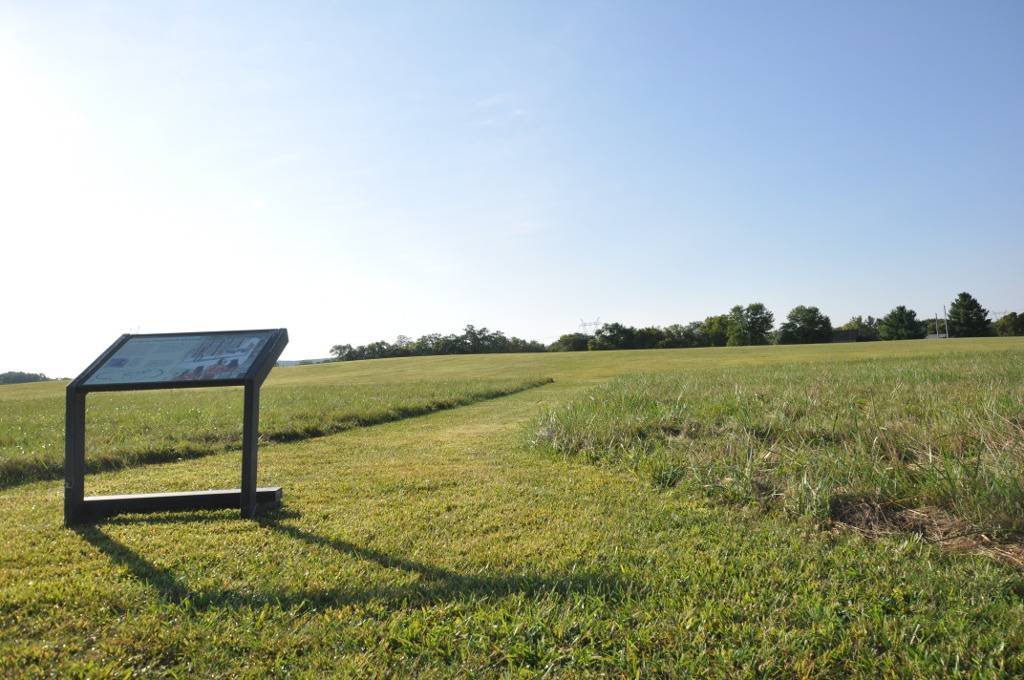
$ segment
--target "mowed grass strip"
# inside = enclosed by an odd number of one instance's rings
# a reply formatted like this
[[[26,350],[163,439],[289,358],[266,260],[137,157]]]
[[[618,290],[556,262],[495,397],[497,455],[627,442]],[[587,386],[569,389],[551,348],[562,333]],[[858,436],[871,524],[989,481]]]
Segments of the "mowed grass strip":
[[[242,388],[225,388],[117,393],[91,393],[87,398],[87,466],[90,471],[203,456],[240,447],[242,423]],[[373,384],[268,385],[261,392],[260,435],[264,441],[292,441],[425,414],[515,393],[550,382],[549,378],[523,377],[506,379],[425,381]],[[0,489],[32,480],[59,478],[63,473],[64,404],[63,390],[47,385],[48,390],[22,390],[21,398],[0,398]]]
[[[914,509],[919,515],[902,517],[896,523],[945,523],[952,532],[977,531],[1007,539],[1024,533],[1024,350],[989,353],[952,353],[918,358],[883,358],[850,362],[724,368],[623,377],[591,390],[543,415],[529,430],[535,444],[571,458],[635,469],[658,487],[680,485],[730,502],[755,503],[821,519],[884,523],[903,510]]]

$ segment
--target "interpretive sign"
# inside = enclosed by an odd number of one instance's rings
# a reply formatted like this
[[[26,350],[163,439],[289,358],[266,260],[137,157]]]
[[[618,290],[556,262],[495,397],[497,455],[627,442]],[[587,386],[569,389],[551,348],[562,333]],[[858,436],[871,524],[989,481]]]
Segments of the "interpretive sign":
[[[171,381],[236,380],[245,376],[273,331],[258,331],[243,333],[206,334],[166,336],[132,336],[101,366],[86,380],[85,385],[98,385],[167,382]]]
[[[256,489],[256,476],[258,429],[259,389],[288,342],[287,329],[139,335],[123,335],[66,388],[65,488],[65,524],[69,526],[82,521],[124,512],[142,512],[239,507],[243,517],[254,518],[258,505],[279,502],[282,494],[280,487]],[[84,497],[85,458],[85,399],[88,392],[205,387],[210,386],[244,386],[241,489],[175,493]]]

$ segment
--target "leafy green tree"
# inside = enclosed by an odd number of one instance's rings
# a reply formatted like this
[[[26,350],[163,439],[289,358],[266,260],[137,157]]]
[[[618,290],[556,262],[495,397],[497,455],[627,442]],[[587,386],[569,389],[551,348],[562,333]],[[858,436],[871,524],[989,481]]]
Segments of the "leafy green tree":
[[[479,331],[472,325],[465,326],[461,340],[466,353],[476,354],[482,351],[488,331],[485,327]]]
[[[987,310],[981,306],[977,299],[966,292],[961,292],[951,304],[948,314],[950,333],[953,337],[976,337],[989,336],[993,334],[993,327]]]
[[[463,345],[462,337],[454,334],[440,336],[434,352],[441,355],[460,354],[465,353],[464,343]]]
[[[588,348],[588,343],[591,338],[590,334],[578,333],[562,334],[549,348],[550,351],[586,351]]]
[[[414,342],[414,354],[419,355],[430,355],[441,354],[440,350],[445,337],[438,333],[434,333],[421,336]]]
[[[692,322],[684,326],[680,324],[674,324],[667,326],[663,329],[665,338],[659,343],[659,347],[666,348],[688,348],[702,346],[706,343],[702,334],[702,324],[699,322]]]
[[[866,319],[859,315],[853,317],[845,324],[837,329],[844,331],[856,331],[858,341],[870,341],[879,339],[879,320],[869,315]]]
[[[744,307],[737,305],[732,308],[728,315],[727,344],[731,346],[756,345],[765,345],[771,342],[771,333],[774,322],[774,315],[761,303],[751,303]]]
[[[596,350],[630,349],[634,347],[636,332],[635,328],[618,323],[606,323],[597,330],[589,343],[589,349]]]
[[[831,342],[832,337],[832,327],[829,317],[821,313],[817,307],[800,305],[791,310],[787,317],[787,321],[781,325],[778,342],[782,344],[801,344]]]
[[[503,351],[518,353],[527,353],[542,352],[546,351],[545,345],[539,341],[527,340],[513,336],[508,339],[507,348]]]
[[[1015,312],[1010,312],[997,320],[995,323],[995,329],[998,335],[1003,336],[1020,336],[1024,335],[1024,314],[1019,314]]]
[[[634,349],[649,349],[658,347],[665,338],[665,333],[661,328],[652,326],[638,329],[635,334],[633,345]]]
[[[899,340],[924,338],[927,331],[925,322],[918,320],[915,311],[901,305],[892,310],[879,321],[879,335],[882,340]]]
[[[771,343],[771,334],[774,324],[774,315],[763,303],[752,303],[747,306],[745,311],[750,337],[750,341],[752,345],[766,345]]]
[[[726,345],[728,338],[728,333],[729,319],[728,315],[715,316],[707,317],[701,325],[701,331],[705,341],[705,346],[713,346],[718,347]]]
[[[727,346],[745,346],[751,344],[750,333],[749,327],[744,308],[740,305],[735,305],[730,311],[728,315],[727,328]]]
[[[338,360],[346,360],[352,352],[353,348],[350,344],[339,344],[333,346],[330,351],[330,354],[334,356]]]
[[[370,343],[362,348],[366,358],[384,358],[392,356],[394,348],[391,344],[384,340],[374,342]]]

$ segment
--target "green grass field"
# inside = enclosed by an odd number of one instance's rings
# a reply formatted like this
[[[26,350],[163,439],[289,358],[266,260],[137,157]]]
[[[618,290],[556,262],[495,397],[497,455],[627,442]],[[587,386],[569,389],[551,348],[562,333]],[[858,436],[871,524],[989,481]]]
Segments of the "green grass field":
[[[261,422],[266,433],[292,433],[261,449],[260,483],[284,486],[284,506],[253,523],[239,520],[236,512],[120,517],[78,530],[62,529],[62,483],[41,466],[0,491],[0,675],[78,677],[320,676],[697,675],[712,677],[1004,677],[1024,674],[1024,572],[1014,560],[1021,528],[1024,342],[1015,338],[823,346],[412,358],[275,369],[268,383]],[[89,430],[108,428],[107,440],[89,440],[88,457],[115,450],[134,409],[148,412],[146,425],[126,427],[124,455],[87,477],[88,494],[238,486],[239,460],[231,396],[180,391],[90,405]],[[0,388],[2,462],[49,441],[44,457],[60,456],[53,423],[64,386],[50,383]],[[201,448],[204,457],[177,460],[133,454],[160,449]]]

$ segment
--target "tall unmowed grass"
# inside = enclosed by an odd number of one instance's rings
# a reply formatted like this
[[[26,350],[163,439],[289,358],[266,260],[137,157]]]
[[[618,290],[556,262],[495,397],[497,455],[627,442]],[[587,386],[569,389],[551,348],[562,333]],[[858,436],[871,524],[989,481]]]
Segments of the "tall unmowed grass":
[[[534,444],[575,459],[632,468],[662,488],[679,485],[731,502],[760,504],[794,514],[826,518],[852,503],[864,502],[901,508],[935,507],[974,526],[1003,537],[1024,533],[1024,353],[1019,350],[986,354],[947,354],[930,357],[698,370],[668,374],[649,374],[618,378],[542,415],[531,430]]]
[[[88,469],[95,470],[194,457],[240,448],[242,431],[242,388],[224,388],[115,393],[92,393],[87,397],[86,456]],[[427,381],[377,384],[268,386],[261,391],[260,434],[263,441],[289,441],[335,433],[352,428],[388,422],[503,396],[551,382],[549,378],[529,377],[513,379]],[[32,480],[61,477],[63,469],[64,420],[63,393],[20,399],[0,399],[0,489]]]

